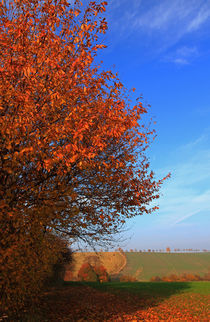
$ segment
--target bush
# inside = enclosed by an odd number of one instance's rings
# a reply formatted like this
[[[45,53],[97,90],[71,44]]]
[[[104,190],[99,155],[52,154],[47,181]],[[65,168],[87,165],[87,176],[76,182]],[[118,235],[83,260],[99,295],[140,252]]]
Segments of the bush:
[[[0,291],[1,305],[0,314],[9,314],[13,316],[18,316],[25,306],[35,304],[39,298],[40,293],[50,279],[55,279],[55,264],[60,264],[65,261],[63,255],[63,253],[67,252],[67,247],[64,240],[49,233],[39,235],[36,239],[28,233],[25,236],[24,243],[21,243],[21,247],[15,246],[10,248],[9,254],[4,256],[0,266]]]
[[[59,252],[57,260],[52,266],[51,274],[46,279],[44,284],[47,286],[51,286],[55,284],[62,283],[63,283],[64,279],[65,271],[65,266],[66,264],[70,264],[72,261],[72,250],[69,249],[63,240],[59,239],[57,239],[57,247],[59,243],[60,245],[60,252]]]

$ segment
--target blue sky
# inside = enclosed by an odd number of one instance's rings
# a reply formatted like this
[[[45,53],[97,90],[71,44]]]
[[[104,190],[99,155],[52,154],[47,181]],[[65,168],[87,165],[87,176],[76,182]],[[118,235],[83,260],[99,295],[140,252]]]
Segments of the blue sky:
[[[210,249],[210,80],[209,76],[210,66],[210,0],[205,0],[109,0],[105,16],[108,23],[108,31],[102,38],[102,42],[107,45],[106,49],[101,51],[99,58],[103,60],[104,68],[117,72],[126,89],[136,88],[135,95],[143,94],[144,102],[151,105],[149,114],[157,123],[155,127],[158,136],[148,151],[151,167],[155,172],[158,179],[170,172],[172,177],[166,182],[161,190],[162,195],[158,202],[160,209],[151,215],[144,215],[128,221],[126,227],[130,229],[123,236],[128,239],[121,245],[128,249],[132,248],[143,249],[156,249],[169,247]]]

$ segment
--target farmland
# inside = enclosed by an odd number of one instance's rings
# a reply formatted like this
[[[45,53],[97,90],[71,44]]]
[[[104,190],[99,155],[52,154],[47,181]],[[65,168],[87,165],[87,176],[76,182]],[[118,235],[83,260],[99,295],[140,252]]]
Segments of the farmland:
[[[184,273],[198,274],[202,277],[209,272],[210,266],[210,252],[202,253],[169,253],[141,252],[143,253],[135,252],[126,252],[122,254],[119,252],[99,252],[97,256],[95,253],[74,253],[74,262],[72,267],[67,268],[67,272],[65,278],[66,281],[71,280],[76,280],[77,273],[83,262],[88,261],[88,258],[97,259],[106,267],[107,271],[110,275],[127,275],[135,277],[139,281],[148,281],[155,276],[167,276],[171,274],[180,275]]]
[[[188,273],[197,274],[201,276],[207,273],[210,268],[210,252],[204,253],[154,253],[156,252],[148,253],[131,253],[127,252],[126,254],[127,262],[126,266],[121,272],[121,274],[129,275],[134,276],[140,281],[148,281],[152,277],[157,275],[161,277],[172,274],[180,275],[184,273]]]

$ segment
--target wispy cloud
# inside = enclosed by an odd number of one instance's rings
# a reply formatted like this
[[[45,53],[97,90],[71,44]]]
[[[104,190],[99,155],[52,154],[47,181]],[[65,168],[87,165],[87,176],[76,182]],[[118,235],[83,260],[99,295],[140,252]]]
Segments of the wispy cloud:
[[[146,31],[151,28],[154,31],[167,31],[171,27],[177,30],[182,29],[182,33],[191,32],[201,27],[210,17],[210,0],[176,0],[170,1],[166,0],[158,1],[150,0],[146,2],[137,0],[130,0],[129,2],[126,0],[114,0],[109,2],[109,14],[113,15],[121,13],[117,19],[119,23],[124,19],[124,24],[134,29],[143,29]]]
[[[163,60],[166,61],[176,63],[174,64],[184,65],[188,64],[196,58],[199,54],[197,47],[193,46],[193,47],[182,46],[173,52],[170,52],[165,56]]]
[[[210,5],[209,1],[205,1],[203,5],[201,7],[197,14],[198,15],[195,15],[194,19],[192,19],[188,25],[187,31],[190,32],[196,30],[202,26],[210,17]]]
[[[135,38],[139,34],[140,39],[144,39],[143,36],[146,35],[146,42],[152,41],[153,45],[159,46],[159,50],[163,51],[174,45],[186,35],[189,35],[194,32],[202,29],[200,28],[210,26],[210,0],[175,0],[171,1],[165,0],[159,1],[151,0],[145,1],[129,0],[114,0],[109,3],[108,10],[108,17],[110,28],[113,32],[117,32],[117,37],[123,37],[123,40]],[[190,61],[185,57],[175,57],[173,62],[180,64],[185,64]]]
[[[191,5],[186,5],[186,0],[185,2],[178,0],[174,0],[173,2],[165,1],[160,2],[155,5],[150,2],[151,6],[141,14],[137,15],[135,21],[133,21],[133,26],[148,29],[152,29],[158,31],[164,30],[163,31],[167,30],[169,26],[173,25],[176,21],[176,24],[182,22],[182,24],[186,18],[190,15],[195,8],[197,9],[197,5],[193,4],[193,0]]]
[[[189,218],[195,216],[201,212],[205,212],[207,217],[208,215],[210,223],[210,191],[209,187],[210,177],[210,154],[209,143],[210,137],[208,131],[199,138],[185,146],[182,146],[178,152],[183,154],[184,162],[171,166],[172,177],[164,186],[162,191],[163,195],[160,199],[160,212],[158,218],[159,224],[170,227],[179,224]]]

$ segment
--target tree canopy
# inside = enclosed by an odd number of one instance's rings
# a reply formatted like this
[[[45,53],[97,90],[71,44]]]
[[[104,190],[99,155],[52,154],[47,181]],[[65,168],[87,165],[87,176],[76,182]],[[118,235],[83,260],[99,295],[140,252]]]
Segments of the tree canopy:
[[[66,234],[73,239],[81,239],[85,241],[96,241],[116,233],[127,218],[151,212],[158,207],[149,207],[150,202],[159,197],[158,191],[165,178],[156,181],[153,172],[149,170],[149,163],[145,152],[156,132],[145,125],[141,117],[148,112],[138,99],[135,106],[130,106],[126,90],[116,74],[111,71],[106,71],[94,62],[98,51],[106,46],[100,43],[100,35],[106,32],[107,24],[103,15],[107,2],[90,2],[86,8],[82,7],[80,1],[68,2],[64,0],[10,0],[0,3],[0,187],[1,231],[3,238],[4,255],[11,252],[21,236],[30,236],[33,240],[37,235],[49,232]]]

